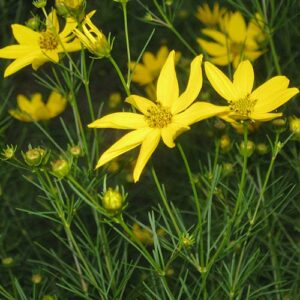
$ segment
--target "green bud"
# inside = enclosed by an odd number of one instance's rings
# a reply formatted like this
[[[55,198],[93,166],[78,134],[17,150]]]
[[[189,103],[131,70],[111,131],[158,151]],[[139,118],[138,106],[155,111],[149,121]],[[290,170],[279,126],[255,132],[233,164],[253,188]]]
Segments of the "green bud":
[[[35,31],[38,31],[40,27],[41,22],[39,16],[35,16],[31,18],[24,24],[27,26],[27,27]]]
[[[14,259],[11,257],[4,257],[6,258],[2,258],[1,262],[3,266],[8,267],[12,266],[14,263]]]
[[[226,134],[225,134],[221,136],[220,141],[220,145],[221,151],[225,153],[229,151],[231,148],[231,141],[230,137]]]
[[[289,122],[289,126],[290,132],[294,134],[294,139],[299,140],[300,140],[300,118],[295,117],[291,117],[293,118],[290,118]]]
[[[11,146],[7,145],[6,148],[3,148],[1,153],[3,161],[4,160],[8,160],[13,158],[15,154],[17,146],[9,145]]]
[[[109,188],[108,189],[103,195],[102,198],[102,204],[103,206],[108,212],[113,213],[119,213],[121,210],[122,212],[123,205],[124,207],[125,200],[124,196],[119,192],[118,188],[115,189]]]
[[[189,248],[194,245],[195,241],[195,240],[194,236],[187,233],[185,234],[183,234],[180,238],[180,244],[182,247]]]
[[[82,148],[78,145],[72,145],[74,146],[70,146],[69,149],[70,154],[74,157],[78,157],[82,156],[83,152],[82,153]]]
[[[255,144],[250,140],[247,141],[247,145],[246,147],[243,140],[240,144],[240,151],[241,155],[247,155],[245,156],[250,157],[253,153],[255,149]]]
[[[55,300],[55,298],[51,295],[44,295],[42,298],[42,300]]]
[[[25,162],[28,166],[35,167],[39,166],[43,163],[45,162],[46,154],[47,154],[46,150],[39,147],[35,148],[33,148],[28,150],[25,154],[23,152],[22,154]]]
[[[283,118],[277,118],[279,119],[274,119],[272,122],[273,130],[278,133],[284,132],[286,130],[287,124],[287,119]]]
[[[37,8],[44,8],[47,4],[47,0],[35,0],[31,3]]]
[[[264,155],[268,153],[269,151],[269,146],[267,144],[263,143],[259,143],[257,144],[256,144],[255,148],[257,152],[261,155]]]
[[[70,165],[68,161],[64,159],[59,159],[51,163],[52,165],[52,171],[54,175],[60,179],[68,175],[70,171]]]
[[[41,274],[36,273],[38,274],[33,274],[31,278],[31,281],[35,284],[39,284],[41,283],[43,278],[42,278]]]
[[[222,172],[223,176],[230,176],[234,171],[234,167],[232,163],[223,163],[222,168]]]

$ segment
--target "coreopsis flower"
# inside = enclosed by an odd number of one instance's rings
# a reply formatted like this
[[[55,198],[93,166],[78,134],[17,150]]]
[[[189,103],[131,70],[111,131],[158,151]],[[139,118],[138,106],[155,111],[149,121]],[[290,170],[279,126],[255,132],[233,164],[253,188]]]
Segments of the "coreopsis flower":
[[[254,72],[251,62],[247,60],[240,63],[234,74],[232,81],[219,69],[209,62],[205,62],[205,69],[207,77],[213,87],[220,96],[227,100],[229,107],[229,112],[225,114],[225,119],[234,121],[235,120],[241,120],[268,121],[276,118],[282,116],[282,113],[278,113],[272,112],[291,99],[295,95],[299,92],[298,88],[288,88],[289,80],[286,76],[275,76],[254,90],[253,91],[254,79]]]
[[[39,93],[34,93],[30,99],[20,93],[17,97],[18,109],[12,109],[8,112],[15,118],[21,121],[26,122],[31,122],[35,121],[48,120],[55,117],[64,111],[65,107],[66,107],[67,101],[64,96],[53,90],[50,95],[47,102],[45,104],[42,100],[42,95]]]
[[[217,65],[226,65],[230,63],[236,68],[240,62],[247,59],[254,62],[263,53],[257,40],[259,27],[254,27],[252,21],[248,26],[246,23],[244,18],[240,12],[226,14],[223,19],[223,24],[221,21],[221,31],[214,29],[203,29],[202,33],[209,37],[213,41],[208,41],[199,37],[197,41],[202,49],[210,56],[210,61]]]
[[[147,50],[142,57],[142,63],[131,62],[130,68],[133,72],[132,77],[132,81],[137,83],[143,86],[148,85],[152,83],[157,79],[164,64],[169,54],[169,50],[166,46],[162,46],[155,55]],[[176,52],[175,62],[179,59],[181,54],[178,52]]]
[[[257,12],[251,19],[247,28],[247,36],[251,37],[259,43],[261,43],[265,41],[266,39],[266,28],[265,30],[266,25],[263,16],[259,13]]]
[[[197,7],[196,17],[204,24],[208,26],[209,27],[216,27],[219,23],[221,17],[226,13],[227,9],[224,7],[220,8],[219,3],[214,3],[213,8],[212,10],[206,2],[202,5]]]
[[[18,24],[13,24],[12,27],[13,34],[18,44],[7,46],[1,49],[0,50],[0,58],[11,59],[15,59],[6,69],[4,73],[4,77],[9,76],[23,68],[31,64],[33,69],[37,70],[40,66],[49,61],[56,63],[59,62],[59,53],[79,51],[81,47],[80,41],[74,37],[72,33],[77,24],[73,19],[69,18],[66,21],[64,29],[60,32],[60,27],[56,12],[54,9],[48,16],[46,22],[46,30],[39,32],[37,32],[25,26]]]
[[[111,46],[107,40],[105,36],[92,22],[90,18],[90,15],[87,15],[84,20],[82,24],[82,32],[78,29],[74,29],[75,34],[84,46],[90,52],[96,56],[98,58],[106,57],[110,55],[111,50]],[[94,10],[91,14],[92,15],[94,14]]]
[[[134,182],[137,182],[145,166],[158,145],[161,138],[165,145],[171,148],[175,147],[174,139],[181,133],[189,129],[191,124],[210,117],[228,110],[228,108],[214,105],[210,103],[202,102],[193,103],[200,91],[202,86],[202,71],[201,67],[202,59],[202,55],[197,56],[192,62],[188,85],[184,93],[179,96],[179,89],[175,69],[175,51],[171,51],[160,73],[157,83],[157,97],[156,102],[151,101],[137,95],[132,95],[127,98],[126,102],[132,104],[140,113],[123,112],[110,114],[99,119],[88,125],[91,128],[113,128],[117,129],[134,130],[125,135],[102,154],[97,164],[96,168],[100,167],[120,155],[128,151],[141,145],[140,152],[133,173]]]

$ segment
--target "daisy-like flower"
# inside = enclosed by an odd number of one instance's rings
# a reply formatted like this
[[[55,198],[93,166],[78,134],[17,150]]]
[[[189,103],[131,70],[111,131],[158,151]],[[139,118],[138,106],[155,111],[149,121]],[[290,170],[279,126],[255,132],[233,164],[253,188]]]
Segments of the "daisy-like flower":
[[[208,79],[213,87],[220,96],[227,100],[230,111],[224,115],[224,118],[230,121],[239,120],[268,121],[278,117],[282,116],[282,113],[274,113],[273,111],[288,101],[299,92],[298,88],[288,88],[289,80],[286,76],[275,76],[254,90],[253,91],[254,79],[254,72],[251,62],[247,60],[240,63],[234,74],[232,81],[219,69],[209,62],[205,62],[205,71]]]
[[[43,64],[49,61],[56,63],[59,61],[59,53],[79,51],[82,48],[79,40],[74,38],[72,32],[78,23],[71,18],[67,19],[64,29],[60,33],[60,27],[55,9],[48,16],[46,22],[46,30],[39,32],[37,32],[25,26],[18,24],[13,24],[12,27],[13,34],[18,44],[7,46],[1,49],[0,50],[0,58],[11,59],[15,59],[6,69],[4,73],[4,77],[9,76],[23,68],[31,64],[33,69],[36,70]]]
[[[135,64],[137,63],[133,62],[130,64],[130,68],[133,72],[132,81],[137,83],[143,86],[153,83],[157,79],[164,64],[169,54],[169,50],[166,46],[162,46],[158,51],[156,55],[153,55],[153,53],[147,51],[143,54],[142,59],[142,63]],[[176,54],[176,62],[180,58],[180,54],[178,51]]]
[[[133,173],[133,177],[135,182],[139,180],[142,171],[162,138],[165,145],[172,149],[175,145],[174,140],[181,133],[189,129],[191,124],[224,112],[228,111],[228,107],[217,106],[209,103],[201,102],[193,103],[200,91],[202,86],[202,71],[201,67],[202,59],[202,55],[197,56],[192,62],[188,85],[184,93],[179,96],[179,89],[175,69],[175,51],[171,51],[160,73],[157,84],[157,98],[156,102],[151,101],[137,95],[131,95],[125,100],[134,106],[140,113],[123,112],[110,114],[99,119],[88,125],[91,128],[112,128],[130,130],[134,130],[125,135],[102,154],[97,164],[96,168],[100,167],[120,155],[128,151],[141,145],[140,152]]]
[[[251,26],[247,25],[244,18],[240,12],[236,12],[231,14],[226,14],[220,24],[222,32],[214,29],[203,29],[201,32],[213,40],[209,41],[198,37],[197,41],[202,49],[210,56],[210,61],[217,65],[226,65],[230,63],[236,68],[240,62],[246,59],[253,61],[263,54],[257,41],[257,38],[259,27],[253,27],[253,21]]]
[[[221,17],[226,13],[227,9],[224,7],[220,8],[219,3],[214,3],[213,9],[211,11],[211,9],[207,3],[205,3],[202,5],[197,7],[196,17],[204,24],[208,26],[209,27],[216,27],[219,23]]]
[[[60,94],[55,91],[52,91],[48,99],[47,103],[42,102],[42,95],[39,93],[34,93],[30,99],[21,94],[17,96],[18,109],[9,110],[9,113],[15,118],[21,121],[26,122],[31,122],[35,121],[48,120],[55,117],[64,111],[67,103],[66,99]]]

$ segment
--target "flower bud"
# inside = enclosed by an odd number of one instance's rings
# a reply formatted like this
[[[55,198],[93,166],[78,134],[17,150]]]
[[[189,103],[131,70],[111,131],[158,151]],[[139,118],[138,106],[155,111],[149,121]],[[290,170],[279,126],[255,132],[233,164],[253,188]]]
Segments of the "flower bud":
[[[74,146],[70,146],[69,149],[70,154],[74,157],[78,157],[82,156],[83,152],[82,154],[82,148],[78,145],[72,145]]]
[[[6,148],[2,149],[1,156],[2,154],[2,159],[4,160],[8,160],[13,158],[14,157],[17,146],[9,145],[11,146],[7,145]]]
[[[255,149],[255,144],[250,140],[247,141],[247,145],[246,147],[244,142],[243,140],[240,144],[240,151],[241,155],[247,155],[245,156],[250,157],[253,153]]]
[[[220,141],[220,147],[223,153],[228,152],[231,148],[231,141],[230,137],[226,134],[225,134],[221,136]]]
[[[260,155],[264,155],[268,153],[269,151],[269,146],[267,144],[263,143],[258,143],[257,145],[256,143],[255,149]]]
[[[39,166],[43,163],[44,163],[47,156],[46,154],[47,154],[46,150],[39,147],[35,148],[33,148],[28,150],[24,155],[22,152],[23,157],[25,161],[28,166],[35,167]]]
[[[108,105],[110,109],[114,109],[118,107],[120,105],[121,101],[121,94],[117,92],[110,94],[108,102]]]
[[[287,120],[284,118],[277,118],[279,119],[274,119],[272,122],[273,130],[278,133],[284,132],[286,130]]]
[[[183,234],[180,238],[180,242],[181,246],[185,247],[186,248],[190,248],[195,242],[195,238],[191,235],[187,233],[185,234]]]
[[[54,175],[60,179],[68,175],[70,170],[70,165],[68,161],[64,159],[59,159],[51,163],[52,165],[52,171]]]
[[[223,163],[222,168],[222,172],[223,176],[230,176],[234,171],[234,167],[232,163]]]
[[[4,257],[6,258],[2,258],[1,262],[3,266],[8,267],[12,266],[14,263],[14,259],[11,257]]]
[[[47,4],[47,0],[35,0],[31,3],[37,8],[44,8]]]
[[[102,204],[103,206],[108,212],[113,213],[119,213],[122,209],[124,205],[125,200],[123,196],[119,191],[117,187],[116,189],[109,188],[108,189],[103,195],[102,198]]]
[[[83,18],[86,4],[86,0],[56,0],[55,5],[59,15],[63,16],[64,17],[72,17],[79,20]]]
[[[295,117],[291,117],[293,118],[290,118],[289,123],[289,127],[290,131],[295,135],[293,137],[298,140],[300,140],[300,118]]]
[[[42,282],[42,278],[41,274],[40,274],[36,273],[38,274],[33,274],[31,278],[31,281],[35,284],[40,284]]]
[[[39,16],[35,16],[31,18],[25,23],[27,27],[35,31],[38,31],[40,27],[40,23],[41,24]]]
[[[42,298],[42,300],[55,300],[55,298],[51,295],[44,295]]]

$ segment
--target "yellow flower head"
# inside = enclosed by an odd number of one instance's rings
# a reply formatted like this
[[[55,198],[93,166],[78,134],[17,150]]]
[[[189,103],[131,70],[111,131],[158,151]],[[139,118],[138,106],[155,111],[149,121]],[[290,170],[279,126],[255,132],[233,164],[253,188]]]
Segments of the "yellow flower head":
[[[88,49],[88,51],[95,55],[96,57],[100,58],[109,56],[111,51],[111,47],[107,40],[105,36],[92,22],[89,16],[86,16],[84,21],[82,25],[82,33],[80,30],[76,29],[74,31],[75,34],[84,46],[84,47]],[[94,13],[95,12],[90,13],[93,15]]]
[[[141,145],[140,152],[133,173],[133,177],[135,182],[139,180],[141,174],[146,164],[155,150],[159,143],[160,139],[171,149],[175,146],[174,139],[181,133],[189,129],[191,124],[218,114],[228,111],[228,107],[221,107],[209,103],[201,102],[193,103],[200,91],[202,86],[202,71],[201,67],[202,59],[202,55],[197,56],[192,62],[188,85],[184,93],[179,96],[179,90],[177,78],[175,70],[175,51],[171,51],[161,71],[158,79],[156,92],[157,98],[155,103],[145,98],[135,95],[129,96],[126,101],[134,106],[140,113],[123,112],[110,114],[99,119],[88,125],[91,128],[112,128],[130,130],[134,130],[125,135],[102,154],[97,164],[96,168],[100,167],[120,155],[132,149]]]
[[[236,68],[240,62],[246,59],[253,61],[263,54],[257,41],[258,36],[258,27],[254,27],[254,21],[252,21],[247,25],[244,18],[240,12],[233,13],[229,13],[224,15],[223,19],[220,23],[221,31],[213,29],[203,29],[202,33],[209,37],[213,41],[208,41],[199,37],[197,41],[202,49],[210,56],[210,61],[217,65],[226,65],[230,63]]]
[[[60,33],[60,28],[56,12],[54,9],[47,17],[46,27],[45,31],[37,32],[25,26],[18,24],[13,24],[12,27],[13,34],[18,44],[7,46],[1,49],[0,50],[0,58],[11,59],[15,59],[6,69],[4,73],[4,77],[9,76],[23,68],[31,64],[34,70],[36,70],[43,64],[49,61],[56,63],[59,61],[59,54],[65,52],[72,52],[80,50],[81,46],[79,40],[75,39],[72,33],[73,29],[78,25],[73,19],[69,18],[66,20],[66,24],[63,30]]]
[[[133,61],[130,65],[130,68],[133,72],[132,81],[137,83],[141,85],[147,85],[154,82],[158,77],[163,66],[169,54],[169,50],[166,46],[162,46],[158,51],[156,55],[153,55],[153,53],[147,51],[143,54],[142,59],[142,63],[137,64]],[[176,53],[175,62],[180,58],[180,52]]]
[[[67,103],[66,99],[60,94],[54,91],[50,95],[46,104],[42,100],[42,96],[39,92],[32,95],[31,100],[21,94],[17,96],[18,109],[13,109],[9,111],[12,116],[17,119],[24,122],[30,122],[35,121],[48,120],[55,117],[64,111]]]
[[[221,8],[219,7],[219,3],[214,3],[213,9],[211,9],[207,3],[205,3],[202,5],[197,7],[196,17],[204,24],[210,27],[216,27],[219,23],[220,19],[226,12],[227,11],[225,7]]]
[[[273,113],[273,111],[284,104],[299,92],[298,88],[288,88],[289,80],[286,76],[275,76],[257,88],[253,92],[254,78],[254,72],[251,64],[248,60],[240,63],[234,74],[232,81],[219,69],[209,62],[205,62],[205,70],[209,81],[218,94],[228,101],[230,111],[225,115],[225,119],[229,120],[247,120],[268,121],[278,117],[282,116],[282,113]]]

